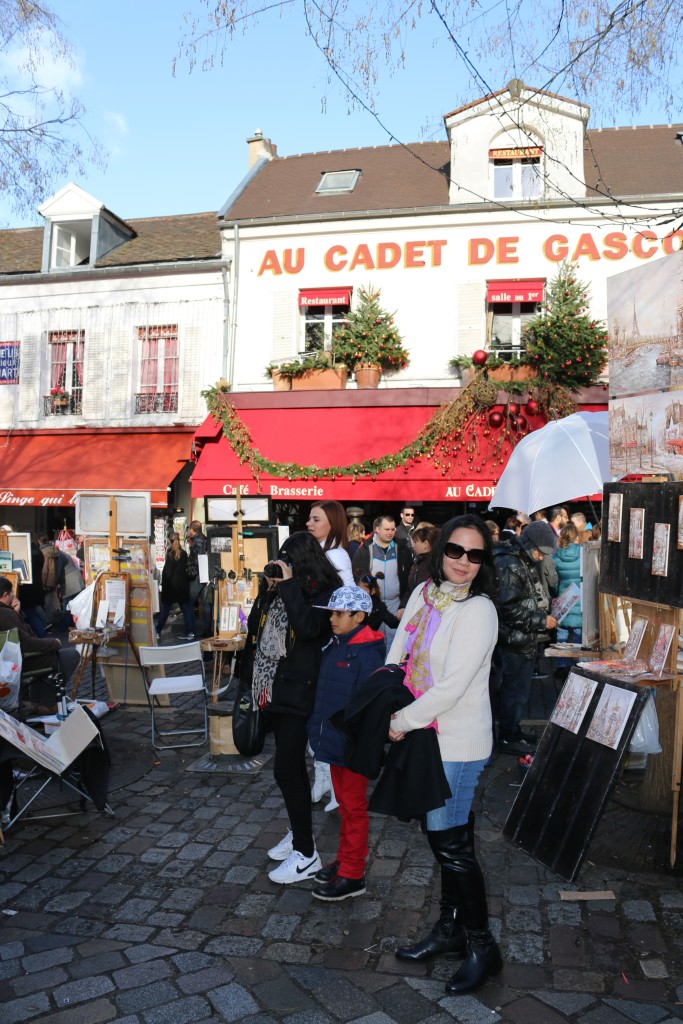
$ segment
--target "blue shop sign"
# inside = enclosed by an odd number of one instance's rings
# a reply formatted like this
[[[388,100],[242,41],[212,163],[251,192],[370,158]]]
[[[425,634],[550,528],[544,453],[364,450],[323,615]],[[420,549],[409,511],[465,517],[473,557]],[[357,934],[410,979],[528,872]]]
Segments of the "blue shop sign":
[[[7,384],[15,384],[19,383],[20,362],[20,341],[12,341],[10,342],[0,342],[0,385]]]

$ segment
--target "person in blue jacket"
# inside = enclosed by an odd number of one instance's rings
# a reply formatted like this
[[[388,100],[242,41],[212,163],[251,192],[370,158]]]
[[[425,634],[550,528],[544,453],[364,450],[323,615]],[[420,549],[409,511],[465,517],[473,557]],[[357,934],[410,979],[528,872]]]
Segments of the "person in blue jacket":
[[[581,571],[579,534],[575,525],[570,522],[561,529],[557,547],[552,555],[558,575],[558,596],[562,595],[573,581],[581,589]],[[557,643],[582,643],[582,614],[581,603],[579,600],[557,626]],[[559,659],[556,675],[566,675],[566,668],[572,663],[566,659]]]
[[[323,901],[338,901],[365,893],[364,871],[368,852],[367,778],[344,766],[345,737],[330,725],[329,717],[347,706],[351,698],[373,672],[384,664],[386,649],[384,635],[367,626],[366,618],[372,611],[372,599],[366,591],[357,586],[344,586],[334,591],[325,608],[330,611],[332,638],[323,651],[316,692],[315,706],[308,723],[309,741],[316,759],[330,764],[334,790],[339,806],[341,821],[337,858],[317,872],[315,879],[322,884],[313,889],[313,896]]]

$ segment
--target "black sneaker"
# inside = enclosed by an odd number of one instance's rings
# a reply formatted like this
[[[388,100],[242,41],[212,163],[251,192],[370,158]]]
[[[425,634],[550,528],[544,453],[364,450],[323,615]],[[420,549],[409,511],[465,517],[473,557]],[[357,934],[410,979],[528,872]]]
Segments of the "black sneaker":
[[[315,898],[325,901],[340,901],[350,897],[354,897],[362,894],[366,891],[364,878],[358,879],[348,879],[337,874],[333,879],[325,884],[314,888],[312,893]]]
[[[498,748],[501,753],[515,754],[518,755],[535,754],[537,745],[535,741],[530,743],[528,739],[522,737],[515,739],[508,739],[500,738]]]
[[[339,860],[334,860],[321,868],[315,875],[315,881],[323,883],[327,883],[333,880],[337,876],[339,865]]]

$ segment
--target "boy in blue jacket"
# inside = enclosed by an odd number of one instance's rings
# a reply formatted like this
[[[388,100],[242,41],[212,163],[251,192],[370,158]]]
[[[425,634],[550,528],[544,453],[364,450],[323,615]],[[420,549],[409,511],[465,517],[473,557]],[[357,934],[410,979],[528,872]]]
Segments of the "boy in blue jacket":
[[[324,649],[316,693],[315,707],[308,723],[309,741],[316,760],[330,763],[332,780],[341,818],[341,823],[337,859],[320,870],[314,877],[320,885],[313,889],[314,897],[326,901],[338,901],[365,893],[364,871],[368,850],[367,778],[344,767],[345,737],[329,724],[329,716],[346,707],[351,697],[373,672],[385,663],[386,647],[383,634],[372,630],[365,622],[372,609],[372,600],[369,594],[358,586],[345,586],[334,591],[326,607],[331,613],[332,638]]]

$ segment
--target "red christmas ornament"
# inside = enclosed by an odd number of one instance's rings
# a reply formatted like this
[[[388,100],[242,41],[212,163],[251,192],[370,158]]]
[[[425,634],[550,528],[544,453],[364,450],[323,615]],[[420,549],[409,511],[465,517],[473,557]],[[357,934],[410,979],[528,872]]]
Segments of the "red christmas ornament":
[[[473,364],[476,366],[484,366],[488,359],[488,353],[484,350],[477,350],[473,353],[472,358]]]
[[[539,408],[538,404],[534,399],[530,399],[526,404],[525,409],[527,415],[532,416],[537,414]]]
[[[504,421],[504,418],[501,412],[497,411],[492,411],[489,415],[488,419],[489,425],[493,428],[498,428],[502,426]]]
[[[518,415],[516,418],[517,429],[520,431],[524,431],[527,429],[528,425],[526,418],[522,415]]]
[[[518,416],[509,416],[509,422],[510,426],[513,431],[517,431],[519,429],[518,422]]]
[[[513,402],[509,404],[508,410],[510,416],[516,416],[520,411],[520,407],[518,403]]]

